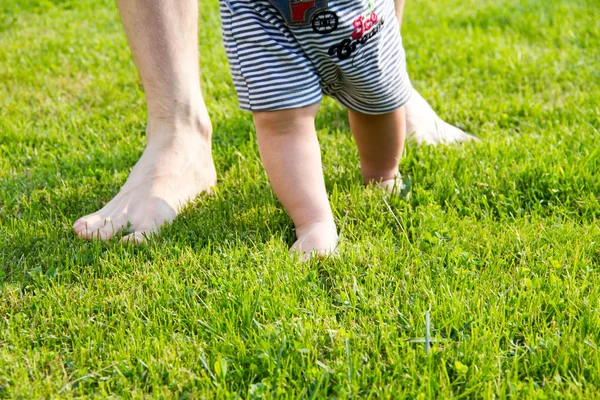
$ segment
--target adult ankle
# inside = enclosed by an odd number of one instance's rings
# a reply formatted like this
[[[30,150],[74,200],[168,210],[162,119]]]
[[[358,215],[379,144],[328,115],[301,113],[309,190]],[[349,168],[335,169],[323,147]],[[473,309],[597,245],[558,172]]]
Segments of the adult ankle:
[[[153,133],[163,131],[170,131],[174,133],[184,132],[198,134],[210,138],[212,135],[212,125],[202,96],[199,92],[195,94],[191,94],[165,98],[158,100],[152,100],[148,99],[148,131]]]
[[[172,136],[184,134],[186,135],[193,134],[204,138],[210,140],[212,136],[212,124],[207,113],[200,111],[180,113],[174,113],[168,116],[163,114],[155,115],[148,115],[147,134],[148,139],[154,136]]]

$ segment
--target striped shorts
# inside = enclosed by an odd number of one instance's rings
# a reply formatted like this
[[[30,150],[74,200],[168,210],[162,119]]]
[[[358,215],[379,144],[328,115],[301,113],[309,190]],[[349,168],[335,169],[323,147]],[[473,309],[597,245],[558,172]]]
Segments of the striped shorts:
[[[404,52],[393,0],[220,0],[224,42],[241,109],[252,111],[271,111],[302,107],[319,103],[324,94],[332,97],[351,110],[367,114],[381,114],[391,112],[401,107],[409,100],[411,85],[406,69]]]

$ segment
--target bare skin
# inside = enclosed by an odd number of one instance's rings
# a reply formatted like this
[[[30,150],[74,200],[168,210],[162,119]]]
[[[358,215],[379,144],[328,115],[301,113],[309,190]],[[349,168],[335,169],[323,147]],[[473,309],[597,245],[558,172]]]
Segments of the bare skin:
[[[393,112],[387,114],[375,115],[364,114],[349,110],[349,120],[351,129],[356,142],[359,154],[362,175],[365,184],[375,183],[387,188],[394,183],[399,174],[398,169],[405,141],[405,111],[403,107]]]
[[[395,4],[396,16],[400,26],[401,28],[402,24],[404,11],[406,0],[394,0]]]
[[[257,130],[259,148],[263,164],[275,193],[295,224],[297,240],[290,250],[305,259],[315,255],[326,256],[334,251],[338,241],[337,231],[325,188],[319,145],[317,139],[314,122],[318,107],[314,105],[309,107],[271,112],[255,112],[254,117]],[[375,183],[391,189],[398,174],[398,165],[402,152],[405,139],[404,108],[391,113],[380,115],[367,115],[349,110],[351,128],[355,138],[359,152],[363,177],[366,184]]]
[[[212,127],[200,89],[197,34],[198,0],[119,0],[118,5],[128,39],[145,91],[148,109],[147,146],[120,192],[99,211],[81,218],[72,227],[81,238],[106,240],[125,229],[129,234],[122,239],[141,242],[149,235],[157,232],[162,225],[173,220],[181,208],[216,184],[216,174],[211,152]],[[419,143],[448,143],[473,138],[441,120],[418,93],[414,92],[406,107],[406,131]],[[321,242],[319,237],[314,236],[314,228],[300,222],[297,229],[299,240],[295,246],[301,248],[330,248],[332,240]],[[360,116],[349,114],[357,142],[361,142]],[[318,231],[335,230],[329,211]],[[395,0],[398,20],[402,21],[405,0]],[[361,160],[368,159],[369,151],[359,145]],[[381,178],[379,184],[385,187],[391,187],[393,180]]]
[[[212,128],[200,89],[197,34],[198,5],[196,0],[165,1],[161,0],[120,0],[118,4],[129,42],[145,91],[148,108],[147,146],[122,189],[107,205],[97,212],[79,219],[74,225],[75,232],[82,238],[109,239],[119,231],[128,229],[130,233],[122,239],[141,242],[149,235],[155,233],[164,223],[172,221],[180,210],[200,193],[208,190],[216,184],[216,175],[211,152],[211,140]]]
[[[314,122],[319,106],[314,105],[301,108],[269,112],[254,112],[254,118],[257,132],[259,149],[262,161],[273,189],[295,225],[297,240],[291,250],[307,257],[313,252],[319,255],[327,255],[335,249],[338,239],[337,231],[325,188],[319,145],[317,139]]]
[[[458,128],[442,120],[435,112],[424,98],[413,88],[413,92],[410,99],[405,106],[406,112],[406,131],[409,139],[419,144],[449,144],[474,140],[478,140],[473,136],[469,135]],[[396,16],[401,27],[402,25],[406,0],[395,0]]]

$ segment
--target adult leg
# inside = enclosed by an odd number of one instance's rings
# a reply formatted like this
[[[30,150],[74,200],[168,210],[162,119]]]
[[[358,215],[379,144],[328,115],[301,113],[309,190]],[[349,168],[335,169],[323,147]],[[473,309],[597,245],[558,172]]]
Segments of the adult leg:
[[[405,106],[406,112],[406,127],[408,136],[410,140],[414,140],[417,144],[450,144],[474,140],[478,141],[479,139],[446,122],[439,117],[425,99],[413,88],[411,97]]]
[[[259,148],[263,164],[275,193],[295,224],[297,239],[291,250],[300,252],[306,258],[313,254],[324,255],[331,253],[336,247],[338,238],[335,224],[326,192],[323,175],[320,150],[315,130],[314,121],[318,108],[318,104],[302,108],[270,112],[255,112],[254,117],[257,131]]]
[[[472,140],[476,140],[476,138],[451,125],[439,118],[439,117],[424,98],[413,88],[411,97],[405,106],[407,133],[411,139],[420,144],[447,144]],[[402,25],[405,4],[406,0],[395,0],[396,16],[401,27]]]
[[[404,9],[406,0],[395,0],[395,6],[396,16],[398,20],[401,29],[403,19]]]
[[[102,209],[78,220],[74,225],[75,232],[82,238],[110,239],[117,231],[128,227],[133,231],[123,239],[142,241],[147,234],[156,232],[161,225],[174,219],[180,209],[199,194],[216,184],[216,174],[211,153],[211,140],[212,128],[200,89],[197,30],[198,26],[198,0],[119,0],[118,3],[123,23],[145,92],[148,107],[147,146],[120,192]]]
[[[365,184],[374,183],[383,187],[390,191],[398,189],[400,184],[398,168],[405,140],[406,127],[404,107],[392,112],[381,115],[369,115],[349,110],[349,116],[350,126],[356,141],[360,159],[361,169]]]

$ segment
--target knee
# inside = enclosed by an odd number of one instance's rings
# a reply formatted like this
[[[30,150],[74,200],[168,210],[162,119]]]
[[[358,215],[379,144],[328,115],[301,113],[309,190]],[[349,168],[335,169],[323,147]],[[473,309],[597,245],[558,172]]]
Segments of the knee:
[[[303,126],[307,121],[311,123],[314,119],[318,109],[318,105],[312,105],[306,107],[296,108],[274,111],[267,111],[253,112],[253,116],[257,130],[260,132],[270,132],[278,134],[284,134],[297,131],[299,126]]]

